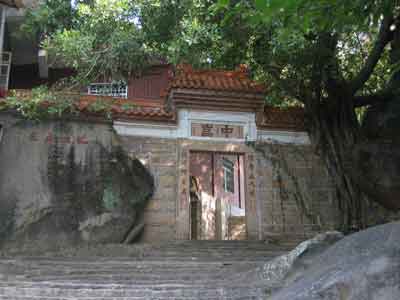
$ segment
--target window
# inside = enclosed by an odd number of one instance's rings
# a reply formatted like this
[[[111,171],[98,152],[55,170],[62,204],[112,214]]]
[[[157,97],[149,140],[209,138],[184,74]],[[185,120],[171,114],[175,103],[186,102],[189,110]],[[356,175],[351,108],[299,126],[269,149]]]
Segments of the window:
[[[91,84],[88,88],[88,93],[89,95],[110,96],[122,98],[127,98],[128,95],[127,90],[128,92],[127,84],[124,82],[114,82],[110,83],[95,83]]]
[[[223,166],[223,183],[224,191],[226,192],[233,193],[235,192],[234,185],[234,163],[229,160],[225,158],[224,157],[222,162]]]
[[[11,59],[11,53],[9,52],[0,52],[0,60],[1,58],[0,65],[0,89],[7,91],[8,89],[9,79],[10,75]]]

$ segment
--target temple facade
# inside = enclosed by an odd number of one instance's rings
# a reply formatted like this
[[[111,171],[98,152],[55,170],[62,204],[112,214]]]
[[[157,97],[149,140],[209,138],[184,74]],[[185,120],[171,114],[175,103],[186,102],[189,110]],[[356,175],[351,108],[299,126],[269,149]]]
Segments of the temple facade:
[[[180,239],[216,239],[220,240],[239,239],[262,240],[270,237],[281,238],[304,238],[317,232],[336,228],[339,220],[334,186],[319,157],[314,154],[304,127],[304,115],[301,108],[279,110],[264,105],[267,88],[250,80],[247,68],[243,65],[232,71],[206,70],[194,70],[189,64],[176,67],[169,65],[156,66],[139,78],[132,78],[119,96],[136,105],[128,112],[115,107],[113,127],[120,137],[126,151],[133,157],[139,158],[155,178],[155,192],[145,209],[144,217],[145,227],[141,240],[147,242]],[[92,96],[87,96],[81,110],[91,101]]]

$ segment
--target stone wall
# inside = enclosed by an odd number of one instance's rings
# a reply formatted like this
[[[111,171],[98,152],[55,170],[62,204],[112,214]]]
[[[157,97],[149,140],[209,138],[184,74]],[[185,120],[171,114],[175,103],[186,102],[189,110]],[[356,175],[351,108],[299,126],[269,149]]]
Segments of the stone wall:
[[[173,240],[190,238],[189,171],[190,153],[198,151],[210,151],[243,154],[245,162],[246,202],[246,235],[248,239],[267,239],[272,237],[288,241],[305,239],[318,232],[335,229],[339,229],[340,217],[336,196],[335,187],[320,158],[313,153],[310,146],[263,143],[258,143],[254,146],[248,146],[242,143],[233,143],[178,139],[170,139],[130,136],[119,136],[120,142],[131,158],[137,158],[154,177],[155,192],[144,208],[144,229],[140,242],[163,242]],[[371,224],[381,223],[389,219],[395,219],[393,215],[372,204],[369,216]]]
[[[341,230],[342,213],[340,212],[335,185],[320,157],[313,153],[311,146],[264,143],[260,143],[255,146],[257,150],[257,200],[260,204],[261,228],[261,236],[266,239],[273,237],[287,241],[304,239],[312,236],[319,232],[331,230]],[[374,201],[370,201],[365,205],[366,226],[372,226],[400,219],[400,212],[389,211]]]
[[[131,157],[138,158],[153,175],[155,186],[154,194],[145,207],[144,218],[145,226],[140,241],[145,242],[155,242],[173,240],[175,239],[176,229],[175,218],[176,220],[176,206],[178,179],[177,175],[178,157],[178,141],[170,139],[147,138],[141,137],[126,137],[122,136],[121,139],[124,149],[128,152]]]
[[[291,239],[300,239],[311,236],[317,232],[334,229],[338,227],[339,214],[334,185],[320,159],[313,154],[310,146],[298,145],[283,145],[267,143],[256,144],[257,154],[257,199],[260,203],[261,226],[262,238],[275,237]]]
[[[146,242],[167,241],[177,239],[190,239],[189,198],[189,161],[190,153],[194,151],[209,151],[239,153],[244,154],[245,161],[246,191],[246,234],[248,239],[264,239],[273,236],[288,240],[295,238],[303,239],[318,232],[337,228],[340,219],[335,196],[335,188],[320,159],[313,154],[310,146],[292,145],[259,144],[254,147],[247,146],[241,143],[230,143],[190,140],[180,140],[138,137],[121,137],[122,143],[125,149],[131,156],[139,159],[153,175],[155,182],[155,192],[153,197],[146,206],[144,216],[145,227],[141,241]],[[295,190],[300,190],[300,194],[296,193]]]
[[[213,151],[239,153],[245,154],[249,165],[245,166],[247,177],[246,181],[250,186],[247,190],[246,201],[248,205],[246,214],[247,222],[247,236],[251,239],[258,239],[257,216],[255,198],[255,175],[254,152],[252,148],[239,143],[210,142],[182,139],[167,139],[126,136],[121,136],[121,140],[125,150],[133,157],[138,158],[153,175],[155,183],[155,192],[145,209],[144,219],[145,227],[141,241],[146,242],[168,241],[169,240],[190,238],[189,197],[189,159],[191,151]]]
[[[145,224],[140,240],[144,242],[158,242],[190,238],[189,169],[191,152],[208,151],[243,154],[245,171],[246,233],[247,239],[265,239],[273,237],[285,240],[304,239],[318,232],[339,228],[340,216],[334,185],[321,160],[312,151],[311,146],[264,143],[259,142],[252,146],[238,143],[184,139],[170,139],[127,136],[116,136],[109,124],[78,122],[52,121],[37,123],[23,121],[7,114],[0,114],[0,123],[3,127],[3,138],[0,144],[0,241],[53,241],[71,243],[83,241],[121,242],[133,229],[134,224]],[[368,223],[372,225],[399,219],[399,215],[391,213],[374,204],[368,206]],[[142,216],[135,208],[128,205],[131,200],[146,203]],[[112,194],[116,191],[125,198],[118,204]],[[154,181],[154,193],[148,202],[143,201],[151,192]],[[124,155],[116,156],[117,147],[122,147]]]

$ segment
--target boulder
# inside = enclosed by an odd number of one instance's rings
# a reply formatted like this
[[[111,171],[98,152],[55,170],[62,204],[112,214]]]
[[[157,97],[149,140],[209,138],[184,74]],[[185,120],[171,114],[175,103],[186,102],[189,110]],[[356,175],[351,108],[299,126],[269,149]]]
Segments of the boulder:
[[[313,258],[312,263],[308,268],[297,273],[295,280],[290,280],[287,286],[272,295],[271,300],[331,300],[335,299],[342,300],[357,300],[361,299],[382,300],[395,300],[400,299],[400,221],[371,228],[348,236],[339,241],[325,251]]]
[[[260,273],[262,279],[277,286],[282,280],[290,278],[288,276],[294,277],[302,270],[312,263],[312,259],[316,253],[320,253],[336,242],[344,237],[343,233],[336,231],[332,231],[330,232],[322,233],[317,235],[313,238],[300,243],[297,247],[288,253],[278,257],[264,264]]]
[[[344,237],[344,235],[337,231],[329,231],[331,232],[322,233],[317,235],[313,238],[302,242],[295,248],[291,251],[283,255],[277,257],[254,269],[236,274],[230,277],[231,281],[236,281],[238,285],[247,281],[249,285],[256,283],[264,287],[266,292],[270,294],[293,281],[298,277],[302,275],[302,272],[312,264],[314,258],[333,244]],[[273,241],[272,247],[276,247],[276,245]],[[268,242],[266,247],[268,249]]]
[[[3,134],[0,147],[0,244],[4,247],[30,247],[49,248],[69,246],[84,243],[119,243],[125,240],[140,222],[140,213],[153,191],[153,179],[149,172],[137,159],[129,157],[122,148],[117,135],[113,132],[111,124],[70,121],[46,121],[36,122],[18,119],[9,115],[1,114],[0,119],[3,129]]]

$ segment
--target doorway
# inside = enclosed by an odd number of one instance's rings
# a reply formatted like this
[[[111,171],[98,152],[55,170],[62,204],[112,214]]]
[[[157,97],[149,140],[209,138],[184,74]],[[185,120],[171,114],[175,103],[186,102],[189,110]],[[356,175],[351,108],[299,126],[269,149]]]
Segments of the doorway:
[[[190,228],[191,239],[196,240],[243,240],[247,238],[246,229],[246,214],[244,163],[244,154],[217,152],[190,152],[190,165],[189,169],[190,183]]]

